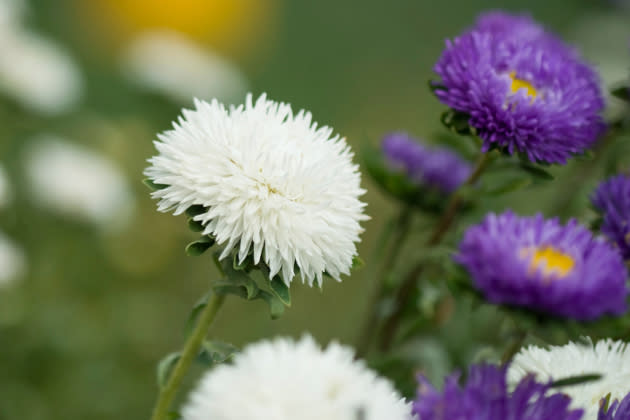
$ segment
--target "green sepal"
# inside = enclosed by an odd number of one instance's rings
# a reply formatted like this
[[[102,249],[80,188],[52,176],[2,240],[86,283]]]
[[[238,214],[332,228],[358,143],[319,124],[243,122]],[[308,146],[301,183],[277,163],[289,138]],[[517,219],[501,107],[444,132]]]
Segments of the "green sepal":
[[[229,343],[216,340],[205,340],[202,345],[198,358],[198,360],[210,366],[222,363],[229,359],[234,354],[240,350],[237,347]]]
[[[188,226],[191,231],[196,232],[200,232],[204,230],[204,226],[203,225],[200,221],[196,221],[192,218],[189,218],[188,221]]]
[[[168,185],[164,184],[158,184],[147,178],[142,181],[147,187],[153,191],[164,189],[168,187]]]
[[[254,262],[252,254],[248,254],[246,258],[240,263],[239,260],[238,253],[234,252],[232,259],[232,269],[238,271],[244,271],[248,272],[252,270],[256,265]]]
[[[550,385],[551,388],[556,388],[569,386],[580,385],[590,382],[596,381],[602,379],[602,374],[590,374],[578,375],[560,379],[552,381]]]
[[[621,86],[619,86],[614,88],[610,90],[611,95],[617,98],[627,102],[630,102],[630,87],[625,85]]]
[[[270,281],[270,288],[274,295],[275,295],[281,300],[283,304],[287,306],[291,306],[291,299],[289,287],[277,276],[273,276],[275,277]]]
[[[215,241],[211,237],[205,236],[198,240],[188,244],[185,249],[187,255],[192,256],[199,256],[201,255],[214,245]]]
[[[603,401],[600,402],[601,406],[602,409],[604,413],[607,413],[610,407],[611,394],[610,392],[603,397]]]
[[[185,212],[189,217],[193,218],[196,216],[207,212],[207,210],[204,206],[200,205],[193,205],[188,208]]]
[[[358,256],[354,256],[351,264],[350,270],[353,271],[362,269],[365,265],[365,262]]]
[[[156,369],[157,383],[159,388],[162,389],[164,388],[176,363],[177,363],[181,356],[181,352],[173,352],[164,357],[158,364]]]
[[[469,125],[470,115],[464,113],[450,109],[442,113],[440,120],[443,125],[450,130],[460,135],[467,135],[476,136],[477,130]]]
[[[435,95],[437,91],[444,91],[448,89],[444,86],[444,85],[439,82],[432,80],[428,80],[428,86],[431,92]]]
[[[242,272],[233,272],[228,275],[228,279],[224,281],[215,282],[213,286],[214,289],[217,294],[235,294],[247,300],[251,300],[256,298],[260,290],[258,286],[254,280],[246,274]]]
[[[285,309],[285,305],[279,297],[274,294],[267,292],[261,289],[258,297],[266,301],[269,306],[271,318],[273,319],[277,319],[284,313]]]

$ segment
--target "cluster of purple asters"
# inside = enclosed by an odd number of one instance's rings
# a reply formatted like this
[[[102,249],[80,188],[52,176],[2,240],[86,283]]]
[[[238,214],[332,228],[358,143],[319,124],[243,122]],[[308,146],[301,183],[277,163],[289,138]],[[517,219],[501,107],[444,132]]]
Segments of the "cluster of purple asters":
[[[523,307],[538,312],[580,320],[592,320],[605,314],[620,315],[626,311],[626,298],[629,292],[626,284],[627,272],[620,254],[605,240],[593,237],[590,231],[573,220],[564,225],[560,224],[557,218],[545,220],[541,214],[531,217],[518,217],[509,211],[499,215],[489,213],[482,223],[468,228],[460,244],[455,260],[466,268],[470,275],[474,286],[492,303]]]
[[[583,409],[569,409],[570,398],[563,394],[546,395],[551,386],[536,382],[533,375],[524,377],[513,391],[509,391],[506,379],[507,368],[488,365],[474,365],[469,368],[468,379],[462,387],[458,383],[459,377],[457,373],[447,378],[443,392],[437,392],[425,378],[420,377],[418,395],[413,405],[413,412],[421,420],[579,420],[583,417]]]
[[[443,194],[447,194],[453,192],[467,179],[471,172],[470,164],[452,151],[443,147],[430,148],[422,144],[416,139],[405,133],[393,133],[384,137],[382,143],[382,151],[388,166],[393,170],[398,170],[404,173],[410,181],[423,187],[433,189]]]
[[[442,80],[434,82],[436,96],[451,109],[469,115],[469,123],[483,140],[483,151],[497,147],[511,154],[517,152],[523,153],[532,161],[551,163],[565,163],[571,155],[582,153],[593,144],[605,128],[601,113],[604,103],[597,74],[575,51],[527,17],[509,15],[498,11],[481,16],[474,27],[448,43],[434,69]]]
[[[591,199],[592,203],[597,210],[601,212],[602,220],[601,230],[615,245],[619,250],[625,260],[630,260],[630,178],[626,175],[616,175],[601,183],[595,191]]]

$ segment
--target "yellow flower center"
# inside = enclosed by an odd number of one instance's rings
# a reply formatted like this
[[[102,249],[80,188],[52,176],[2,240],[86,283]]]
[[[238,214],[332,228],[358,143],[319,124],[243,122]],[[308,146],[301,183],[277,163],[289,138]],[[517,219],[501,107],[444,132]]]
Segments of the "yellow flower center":
[[[570,273],[574,266],[575,262],[572,257],[550,246],[545,246],[538,248],[524,248],[521,252],[521,256],[530,258],[530,270],[532,271],[541,270],[545,277],[556,276],[560,278],[564,277]]]
[[[521,89],[526,89],[527,96],[531,96],[532,100],[536,98],[538,93],[534,86],[527,81],[520,79],[516,78],[516,72],[512,71],[509,75],[512,80],[511,84],[510,89],[513,94],[518,92]]]

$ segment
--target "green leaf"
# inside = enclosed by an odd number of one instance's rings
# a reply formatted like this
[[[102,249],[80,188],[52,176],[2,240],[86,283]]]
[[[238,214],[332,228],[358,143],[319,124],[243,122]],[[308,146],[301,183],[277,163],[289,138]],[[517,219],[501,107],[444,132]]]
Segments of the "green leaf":
[[[291,299],[289,287],[277,276],[274,276],[270,283],[270,287],[272,292],[287,306],[291,306]]]
[[[181,356],[181,352],[173,352],[164,357],[157,365],[157,384],[160,389],[164,388],[168,380],[173,369]]]
[[[270,314],[272,319],[277,319],[283,314],[285,310],[285,306],[283,302],[275,295],[271,293],[261,290],[259,293],[259,297],[267,302],[269,306],[270,310]]]
[[[199,356],[199,359],[209,365],[213,365],[222,363],[229,359],[235,353],[239,351],[237,347],[229,343],[216,340],[205,340],[202,345]]]
[[[547,181],[554,180],[554,176],[545,170],[541,168],[530,163],[521,163],[521,168],[531,175],[534,179],[543,181]]]
[[[205,207],[201,205],[192,205],[194,206],[190,206],[185,212],[190,217],[194,217],[207,211]]]
[[[194,328],[196,324],[197,319],[200,313],[205,307],[207,303],[211,293],[207,293],[193,306],[186,322],[184,330],[185,332],[185,336],[188,337]]]
[[[154,191],[160,190],[168,187],[168,185],[163,184],[159,184],[155,183],[151,180],[147,178],[142,181],[148,188]]]
[[[617,98],[627,102],[630,102],[630,87],[626,86],[619,86],[614,88],[610,91],[611,95]]]
[[[188,226],[191,231],[196,232],[200,232],[204,230],[204,226],[203,225],[200,221],[196,221],[192,218],[189,218],[188,221]]]
[[[498,185],[488,189],[484,189],[484,194],[492,196],[497,196],[512,192],[519,190],[528,186],[532,183],[532,179],[529,177],[519,177],[505,180]]]
[[[551,383],[550,387],[555,388],[568,386],[579,385],[590,382],[596,381],[602,378],[602,374],[586,374],[582,375],[579,375],[556,380]]]
[[[185,249],[186,253],[190,256],[199,256],[209,249],[209,248],[213,246],[215,241],[207,236],[202,238],[187,245]]]
[[[351,271],[358,270],[364,267],[365,263],[359,256],[354,256],[352,260],[351,269]]]

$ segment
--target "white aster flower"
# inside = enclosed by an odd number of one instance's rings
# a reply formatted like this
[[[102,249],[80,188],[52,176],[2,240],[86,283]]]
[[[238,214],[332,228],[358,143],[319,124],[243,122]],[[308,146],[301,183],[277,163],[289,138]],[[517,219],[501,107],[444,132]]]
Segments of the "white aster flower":
[[[598,373],[603,375],[602,379],[580,385],[574,385],[560,390],[572,398],[572,407],[585,409],[584,420],[596,420],[600,401],[606,394],[611,394],[611,402],[617,399],[622,400],[630,390],[630,349],[625,342],[608,339],[599,341],[595,345],[591,343],[586,345],[570,342],[563,346],[552,346],[548,349],[532,346],[522,349],[514,358],[508,372],[508,379],[511,384],[515,384],[525,375],[529,372],[534,372],[539,380],[559,379],[586,374]]]
[[[294,276],[294,265],[298,266],[303,281],[321,283],[324,271],[336,279],[349,272],[362,229],[359,222],[368,218],[362,213],[365,205],[357,198],[366,192],[361,188],[358,166],[352,163],[353,154],[343,138],[332,136],[332,129],[327,127],[317,128],[309,112],[292,113],[290,105],[271,101],[263,94],[254,104],[249,94],[244,105],[227,109],[215,100],[210,103],[195,100],[196,110],[185,110],[173,130],[161,134],[155,144],[160,154],[148,160],[152,165],[144,172],[154,183],[168,186],[153,193],[153,197],[160,199],[158,210],[180,214],[193,205],[203,205],[207,210],[194,218],[205,226],[204,235],[213,235],[219,244],[227,243],[221,258],[228,256],[233,249],[237,249],[240,261],[244,260],[252,247],[255,264],[262,259],[270,269],[270,279],[279,272],[287,285]]]
[[[0,209],[4,207],[11,201],[12,195],[11,187],[9,183],[8,177],[4,168],[0,164]]]
[[[263,341],[249,346],[235,356],[233,365],[222,364],[206,373],[183,408],[182,415],[184,420],[347,420],[411,420],[411,409],[395,390],[389,381],[379,377],[361,361],[356,361],[350,348],[332,343],[323,351],[309,335],[296,342],[285,338],[278,338],[272,341]]]
[[[82,89],[82,78],[75,63],[64,49],[51,41],[19,29],[0,33],[0,81],[0,92],[12,98],[31,111],[49,115],[62,113],[67,111],[77,103]]]
[[[128,220],[133,206],[132,196],[125,178],[120,171],[111,161],[88,149],[51,136],[46,136],[34,140],[25,160],[26,173],[33,199],[37,203],[46,208],[71,217],[77,217],[96,224],[107,230],[123,227]]]
[[[21,277],[24,273],[26,266],[24,252],[16,245],[4,234],[0,231],[0,288],[5,287]]]
[[[130,79],[146,89],[155,91],[182,103],[189,103],[191,98],[229,100],[241,97],[246,91],[246,79],[236,66],[223,57],[175,32],[163,31],[155,31],[142,34],[131,43],[123,57],[123,69]]]

